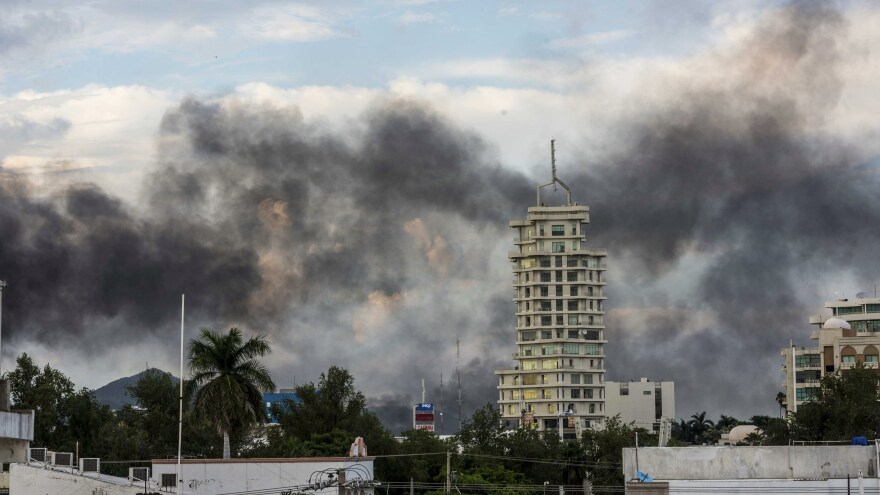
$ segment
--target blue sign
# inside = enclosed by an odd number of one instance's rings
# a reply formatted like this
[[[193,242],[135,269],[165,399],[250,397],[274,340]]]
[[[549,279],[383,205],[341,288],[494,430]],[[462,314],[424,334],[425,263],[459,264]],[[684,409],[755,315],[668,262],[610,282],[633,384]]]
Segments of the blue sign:
[[[416,410],[422,412],[433,412],[434,408],[433,404],[431,403],[420,403],[416,405]]]

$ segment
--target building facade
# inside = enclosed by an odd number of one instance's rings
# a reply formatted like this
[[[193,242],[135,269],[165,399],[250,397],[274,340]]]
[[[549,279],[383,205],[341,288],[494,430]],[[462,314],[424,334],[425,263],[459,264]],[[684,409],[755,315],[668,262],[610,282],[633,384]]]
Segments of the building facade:
[[[663,419],[675,419],[675,401],[674,382],[651,382],[646,377],[637,382],[613,382],[609,381],[605,383],[605,409],[607,418],[618,415],[623,423],[633,423],[638,427],[658,432]]]
[[[809,347],[799,347],[791,346],[782,350],[785,379],[783,384],[785,397],[783,404],[787,412],[795,412],[798,405],[810,400],[818,390],[820,381],[822,377],[839,369],[846,369],[860,362],[876,368],[880,357],[880,298],[857,298],[826,302],[825,306],[831,314],[810,317],[810,323],[816,327],[810,337],[817,345]]]
[[[508,254],[513,266],[514,303],[516,314],[514,368],[498,371],[498,402],[505,424],[509,427],[527,426],[542,429],[557,429],[561,426],[566,437],[574,438],[579,430],[602,423],[605,411],[604,372],[604,316],[606,251],[587,245],[584,226],[589,222],[589,208],[572,202],[570,191],[556,176],[554,162],[552,182],[538,187],[537,206],[529,207],[526,219],[509,222],[514,234],[515,250]],[[568,199],[564,205],[549,206],[541,202],[541,187],[558,184],[566,189]]]

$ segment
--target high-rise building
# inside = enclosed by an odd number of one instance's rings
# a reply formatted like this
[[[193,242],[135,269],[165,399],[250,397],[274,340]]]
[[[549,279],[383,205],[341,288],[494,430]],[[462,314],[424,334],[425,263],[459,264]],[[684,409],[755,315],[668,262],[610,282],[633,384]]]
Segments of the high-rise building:
[[[605,339],[603,317],[606,250],[587,245],[584,227],[589,221],[589,208],[572,202],[570,189],[556,176],[555,151],[551,142],[552,181],[538,187],[536,205],[528,208],[526,219],[510,221],[516,249],[508,254],[513,266],[514,305],[516,310],[514,369],[496,370],[498,377],[499,405],[505,424],[510,427],[527,426],[542,429],[557,429],[561,426],[566,437],[574,438],[580,429],[595,426],[604,420]],[[541,188],[557,184],[565,188],[566,204],[551,206],[541,202]]]
[[[818,343],[816,347],[797,347],[793,346],[782,349],[783,363],[785,378],[783,385],[785,398],[780,405],[785,407],[788,412],[795,412],[798,406],[812,399],[818,389],[821,378],[829,373],[849,368],[860,362],[871,367],[877,367],[880,354],[880,298],[856,298],[826,302],[825,306],[831,314],[810,317],[809,322],[817,327],[809,337]]]

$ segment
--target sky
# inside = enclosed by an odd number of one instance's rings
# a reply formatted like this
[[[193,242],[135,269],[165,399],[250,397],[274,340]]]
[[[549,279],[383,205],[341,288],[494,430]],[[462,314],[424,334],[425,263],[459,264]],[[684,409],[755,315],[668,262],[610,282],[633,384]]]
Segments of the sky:
[[[4,294],[2,369],[8,370],[22,351],[63,371],[78,385],[93,388],[153,366],[174,372],[178,363],[180,294],[187,294],[186,336],[233,326],[268,337],[274,351],[266,361],[279,387],[316,380],[331,364],[349,368],[380,418],[396,431],[405,425],[426,379],[429,400],[439,404],[442,390],[450,431],[457,422],[455,371],[460,364],[464,415],[497,398],[493,369],[510,368],[515,345],[508,221],[522,217],[549,173],[549,140],[556,138],[559,175],[573,188],[573,199],[592,208],[587,243],[608,249],[606,380],[673,380],[678,416],[778,414],[775,394],[782,389],[781,347],[809,344],[809,316],[823,313],[823,302],[875,290],[880,266],[875,247],[880,240],[878,59],[880,8],[870,2],[549,1],[545,2],[396,0],[300,2],[5,1],[0,19],[0,278],[10,283]]]

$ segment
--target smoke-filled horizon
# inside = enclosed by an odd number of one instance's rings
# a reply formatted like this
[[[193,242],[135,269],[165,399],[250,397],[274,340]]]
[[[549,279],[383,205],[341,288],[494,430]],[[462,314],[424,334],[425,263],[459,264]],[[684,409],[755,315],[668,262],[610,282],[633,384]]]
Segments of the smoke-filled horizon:
[[[549,166],[530,176],[499,163],[491,142],[416,99],[379,98],[356,120],[338,128],[305,119],[295,107],[252,103],[221,97],[188,97],[166,112],[159,129],[157,163],[143,181],[139,202],[129,203],[91,183],[47,189],[0,167],[0,276],[12,286],[4,295],[3,339],[16,349],[47,349],[63,372],[66,360],[99,360],[123,350],[149,361],[175,363],[176,339],[163,337],[176,326],[180,293],[186,293],[188,329],[238,327],[268,335],[274,351],[268,362],[280,387],[313,380],[332,364],[350,369],[384,423],[396,431],[406,426],[425,377],[431,402],[439,403],[441,371],[446,433],[457,427],[456,340],[461,340],[462,415],[497,399],[493,369],[510,367],[515,338],[510,266],[505,253],[513,247],[507,221],[524,217]],[[799,2],[771,14],[733,48],[696,58],[686,74],[668,73],[644,82],[644,92],[614,125],[613,139],[587,152],[596,143],[560,143],[559,174],[574,190],[574,200],[592,207],[587,242],[608,247],[607,380],[649,378],[676,381],[677,416],[774,414],[781,380],[779,350],[792,338],[804,344],[810,329],[807,321],[842,283],[869,288],[877,278],[878,173],[856,145],[822,130],[842,91],[839,73],[847,24],[839,12],[821,2]]]

